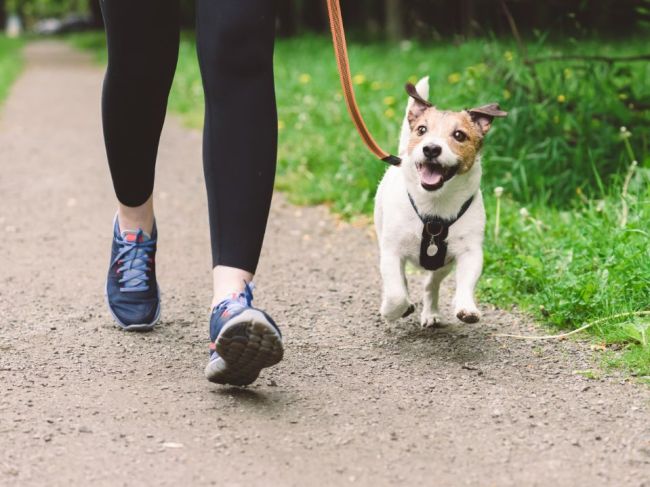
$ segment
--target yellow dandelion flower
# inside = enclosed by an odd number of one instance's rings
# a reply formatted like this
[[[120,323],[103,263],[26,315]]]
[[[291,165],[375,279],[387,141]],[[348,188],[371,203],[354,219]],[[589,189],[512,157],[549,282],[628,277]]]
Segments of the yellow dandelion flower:
[[[509,62],[510,62],[513,60],[514,56],[512,52],[511,51],[507,51],[505,52],[504,53],[504,59]]]
[[[359,85],[365,83],[366,79],[365,75],[361,74],[358,74],[354,76],[353,79],[354,84]]]
[[[504,89],[503,92],[503,96],[505,100],[506,100],[510,99],[512,95],[510,91],[508,89]]]
[[[448,77],[448,81],[450,84],[454,84],[458,83],[461,79],[461,74],[457,72],[453,72],[455,73],[451,73]]]
[[[565,95],[561,94],[557,96],[557,99],[558,103],[565,103],[566,101],[566,99]]]
[[[382,87],[382,86],[381,82],[377,81],[373,81],[370,86],[373,91],[377,91],[381,89]]]
[[[388,96],[383,99],[383,103],[388,106],[390,106],[394,105],[396,101],[395,97],[391,96]]]
[[[388,118],[394,118],[395,114],[395,112],[392,108],[388,108],[384,113],[384,115]]]
[[[310,83],[311,79],[311,75],[307,73],[301,73],[299,77],[299,82],[302,84],[306,84]]]

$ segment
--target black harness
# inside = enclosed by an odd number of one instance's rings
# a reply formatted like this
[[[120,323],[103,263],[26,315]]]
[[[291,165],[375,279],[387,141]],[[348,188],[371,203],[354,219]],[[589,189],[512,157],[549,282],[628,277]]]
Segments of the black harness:
[[[418,216],[422,222],[423,226],[420,250],[420,265],[427,270],[436,270],[444,266],[447,250],[447,238],[450,226],[460,219],[470,206],[473,201],[474,196],[470,197],[462,206],[456,217],[450,220],[441,218],[437,216],[421,215],[417,208],[413,199],[409,193],[407,193],[412,206]]]

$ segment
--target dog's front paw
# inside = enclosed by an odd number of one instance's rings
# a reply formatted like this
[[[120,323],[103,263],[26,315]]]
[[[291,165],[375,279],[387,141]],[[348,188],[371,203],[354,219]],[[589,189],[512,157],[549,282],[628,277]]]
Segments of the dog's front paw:
[[[406,299],[384,299],[381,306],[380,312],[382,317],[387,321],[394,321],[400,318],[403,318],[409,315],[415,311],[415,305]]]
[[[421,313],[420,322],[422,328],[434,328],[442,325],[442,319],[441,315],[436,312],[428,311],[424,311]]]
[[[468,307],[464,308],[456,309],[456,314],[457,318],[465,323],[471,324],[479,321],[481,316],[480,312],[477,308],[473,307]]]

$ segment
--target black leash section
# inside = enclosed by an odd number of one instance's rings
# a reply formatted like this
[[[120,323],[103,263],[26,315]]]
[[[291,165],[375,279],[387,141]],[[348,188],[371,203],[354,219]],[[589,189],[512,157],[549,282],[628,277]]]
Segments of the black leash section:
[[[473,202],[474,196],[470,197],[462,206],[459,212],[455,218],[449,220],[434,216],[422,216],[418,210],[413,199],[409,193],[407,193],[412,206],[419,218],[423,223],[423,227],[420,252],[420,264],[424,269],[434,271],[444,266],[447,252],[447,238],[450,226],[463,216]]]

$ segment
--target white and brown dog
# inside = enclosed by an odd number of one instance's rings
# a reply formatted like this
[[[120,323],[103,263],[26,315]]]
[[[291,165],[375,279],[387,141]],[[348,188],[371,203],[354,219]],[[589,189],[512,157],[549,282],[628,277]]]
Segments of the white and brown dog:
[[[425,281],[423,304],[420,322],[423,327],[431,327],[441,323],[438,305],[439,288],[442,280],[448,275],[456,262],[456,288],[454,302],[456,317],[467,323],[475,323],[481,318],[474,299],[474,289],[482,270],[482,247],[485,222],[485,212],[480,189],[481,169],[480,152],[484,138],[494,118],[508,115],[495,104],[458,112],[439,110],[428,102],[429,85],[427,77],[419,81],[417,87],[406,85],[409,96],[399,144],[400,166],[388,169],[379,186],[376,198],[374,215],[380,250],[380,268],[383,281],[383,296],[380,313],[388,322],[406,316],[416,310],[409,297],[405,276],[405,263],[409,261],[429,271]]]

